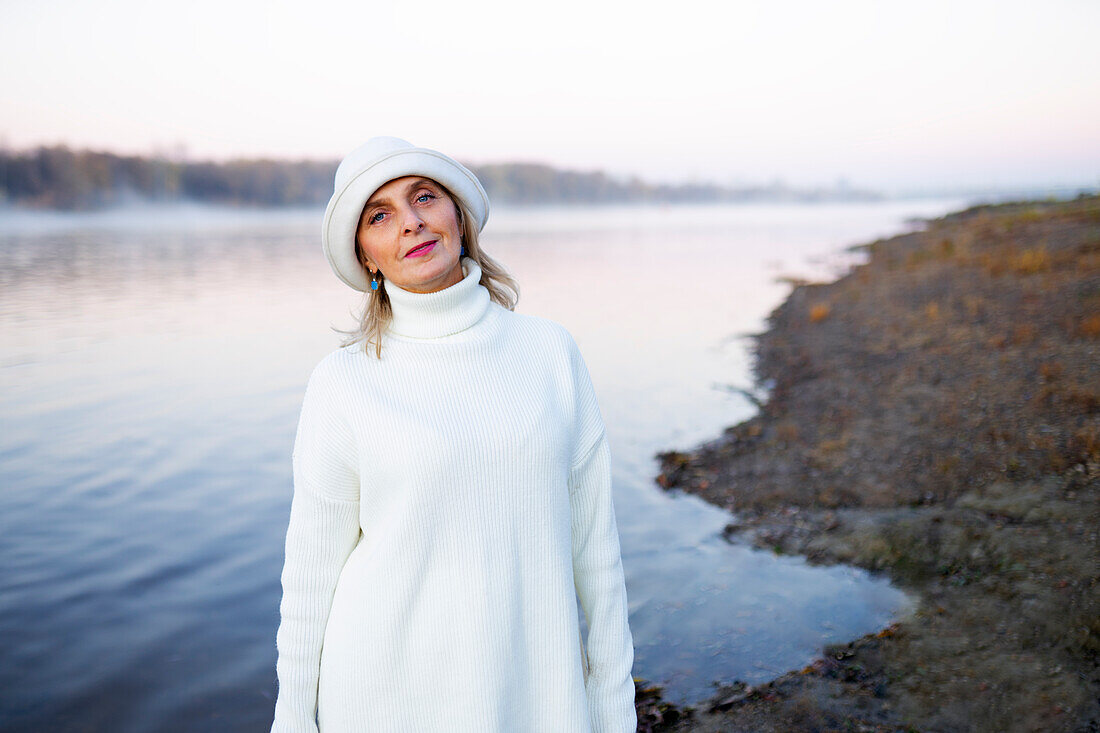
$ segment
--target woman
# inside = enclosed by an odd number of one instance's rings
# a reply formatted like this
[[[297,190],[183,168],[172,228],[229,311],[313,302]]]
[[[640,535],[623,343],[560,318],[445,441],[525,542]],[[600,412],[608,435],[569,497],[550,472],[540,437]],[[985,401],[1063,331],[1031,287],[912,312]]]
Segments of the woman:
[[[351,342],[323,359],[309,378],[294,448],[294,493],[287,532],[280,628],[277,634],[279,691],[272,731],[479,731],[514,732],[635,731],[633,653],[610,481],[609,449],[590,379],[572,337],[557,323],[514,313],[515,284],[476,242],[488,216],[489,200],[475,175],[449,157],[394,138],[374,138],[341,162],[323,224],[323,250],[339,279],[368,295],[361,327]],[[587,657],[578,635],[577,596],[588,620]]]

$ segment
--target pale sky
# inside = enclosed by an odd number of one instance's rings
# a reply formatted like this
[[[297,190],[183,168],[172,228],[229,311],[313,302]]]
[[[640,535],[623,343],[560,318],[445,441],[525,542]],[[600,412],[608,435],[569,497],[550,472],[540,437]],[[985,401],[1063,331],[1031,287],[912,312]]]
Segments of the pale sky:
[[[832,183],[843,176],[853,185],[887,188],[1100,184],[1100,3],[1095,0],[997,1],[669,2],[579,0],[527,3],[516,0],[348,2],[93,0],[0,0],[0,142],[12,147],[57,143],[142,154],[183,145],[191,158],[263,157],[337,159],[372,135],[395,135],[473,163],[524,160],[666,181]]]

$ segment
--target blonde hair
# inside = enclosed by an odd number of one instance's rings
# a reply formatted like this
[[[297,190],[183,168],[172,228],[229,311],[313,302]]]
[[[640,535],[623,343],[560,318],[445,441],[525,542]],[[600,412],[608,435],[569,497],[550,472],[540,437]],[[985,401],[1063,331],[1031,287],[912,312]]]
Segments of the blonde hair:
[[[518,283],[497,261],[482,250],[478,241],[478,230],[473,216],[464,205],[441,184],[437,184],[455,205],[466,254],[478,264],[482,271],[480,282],[489,292],[491,300],[509,310],[514,310],[519,294]],[[376,358],[381,358],[382,338],[392,319],[392,310],[384,279],[379,278],[379,289],[366,291],[357,329],[351,330],[333,329],[348,336],[341,345],[348,346],[362,342],[365,353],[374,345]],[[355,249],[358,262],[366,270],[366,257],[359,244],[357,227]]]

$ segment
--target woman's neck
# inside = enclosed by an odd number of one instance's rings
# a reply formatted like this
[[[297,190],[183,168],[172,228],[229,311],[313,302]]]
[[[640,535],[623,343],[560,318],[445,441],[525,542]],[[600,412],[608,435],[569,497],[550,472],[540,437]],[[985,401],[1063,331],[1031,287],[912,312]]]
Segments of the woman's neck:
[[[465,257],[461,261],[464,277],[456,284],[432,293],[416,293],[404,290],[387,282],[386,287],[393,315],[389,328],[392,333],[401,336],[426,339],[439,338],[466,330],[479,321],[485,314],[490,300],[488,290],[480,284],[481,268],[471,258]]]

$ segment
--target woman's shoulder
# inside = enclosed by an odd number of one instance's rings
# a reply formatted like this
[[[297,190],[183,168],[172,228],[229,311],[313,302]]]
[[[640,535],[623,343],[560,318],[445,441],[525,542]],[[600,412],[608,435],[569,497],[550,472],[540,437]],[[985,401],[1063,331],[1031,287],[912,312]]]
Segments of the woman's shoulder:
[[[506,317],[512,328],[521,333],[526,338],[534,338],[549,346],[554,346],[569,351],[574,351],[578,348],[572,335],[565,326],[551,319],[528,314],[505,311],[508,315]]]
[[[365,355],[364,346],[360,343],[338,347],[323,357],[314,367],[309,378],[309,388],[314,389],[331,388],[336,386],[354,371]]]
[[[579,347],[572,333],[561,323],[547,318],[519,313],[510,313],[508,319],[512,324],[516,337],[516,343],[528,352],[528,356],[536,359],[547,366],[554,365],[571,379],[576,379],[579,375],[587,373],[587,367]]]

